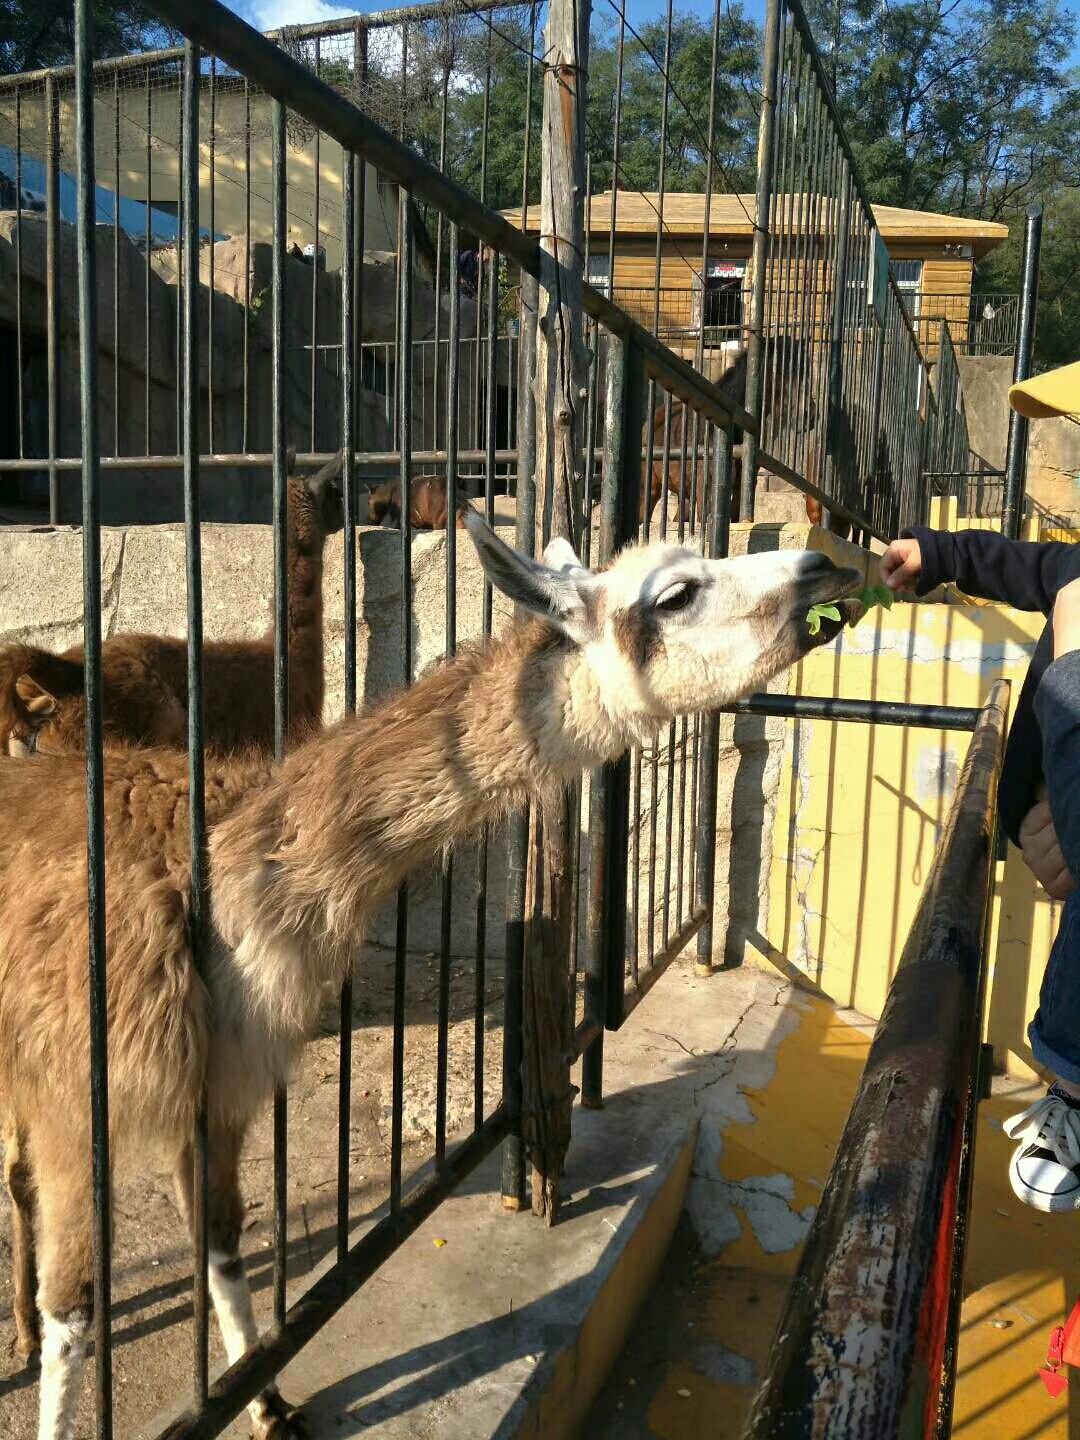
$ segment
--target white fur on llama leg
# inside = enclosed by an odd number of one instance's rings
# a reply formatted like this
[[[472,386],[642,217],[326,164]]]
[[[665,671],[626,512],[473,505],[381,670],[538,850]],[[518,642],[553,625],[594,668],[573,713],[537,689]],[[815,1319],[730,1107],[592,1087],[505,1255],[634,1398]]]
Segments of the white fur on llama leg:
[[[89,1326],[89,1316],[77,1314],[63,1321],[45,1310],[42,1314],[41,1378],[38,1440],[70,1440],[74,1413],[81,1387]]]

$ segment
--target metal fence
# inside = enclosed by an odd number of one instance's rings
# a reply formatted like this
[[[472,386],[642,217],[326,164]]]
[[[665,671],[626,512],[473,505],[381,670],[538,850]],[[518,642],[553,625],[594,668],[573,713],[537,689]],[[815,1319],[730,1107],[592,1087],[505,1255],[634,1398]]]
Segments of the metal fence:
[[[357,450],[365,419],[357,371],[362,342],[360,155],[398,188],[396,459],[402,496],[399,682],[413,680],[412,539],[408,503],[413,471],[412,359],[418,278],[416,223],[421,203],[442,216],[447,272],[455,275],[465,226],[487,246],[484,317],[484,506],[490,520],[495,512],[499,279],[505,257],[525,290],[520,366],[533,354],[538,248],[285,51],[209,0],[160,0],[159,13],[190,34],[180,74],[179,310],[176,427],[181,453],[187,546],[192,929],[199,966],[206,965],[209,913],[204,794],[200,476],[206,447],[221,421],[199,403],[208,358],[200,239],[207,196],[200,192],[201,125],[207,89],[240,76],[246,96],[270,95],[269,287],[263,303],[269,352],[269,410],[249,406],[249,431],[263,426],[272,466],[275,546],[275,694],[277,750],[283,752],[288,722],[286,449],[291,307],[316,305],[318,263],[305,272],[290,266],[286,242],[292,190],[287,160],[290,127],[305,122],[342,147],[340,308],[335,383],[322,374],[303,401],[320,400],[313,422],[344,451],[346,707],[357,706]],[[523,820],[517,819],[508,836],[501,1081],[493,1082],[487,1057],[489,866],[496,837],[481,840],[475,906],[470,1126],[453,1146],[447,1117],[451,918],[456,880],[448,858],[441,879],[443,929],[439,956],[434,1136],[424,1169],[408,1169],[402,1123],[413,1074],[405,1069],[409,891],[398,896],[393,989],[393,1072],[386,1200],[357,1240],[351,1154],[353,993],[347,980],[340,996],[333,1266],[290,1307],[285,1296],[290,1246],[288,1176],[289,1097],[280,1089],[273,1104],[273,1329],[210,1382],[208,1237],[216,1222],[208,1203],[208,1168],[221,1140],[199,1122],[192,1206],[196,1243],[193,1403],[159,1432],[170,1437],[218,1434],[458,1183],[504,1140],[508,1142],[503,1185],[509,1199],[519,1199],[524,1181],[521,1143]],[[585,792],[590,821],[576,868],[583,922],[572,939],[568,986],[575,1008],[577,1049],[586,1049],[584,1091],[600,1097],[600,1028],[616,1021],[711,918],[718,723],[715,717],[675,724],[659,747],[595,776]],[[608,300],[588,290],[584,298],[597,343],[587,408],[591,451],[599,407],[599,352],[604,355],[602,482],[598,506],[589,501],[583,533],[586,554],[602,562],[632,533],[677,533],[711,556],[726,550],[732,421],[750,425],[747,414]],[[89,5],[80,0],[72,150],[78,183],[73,280],[77,289],[87,673],[93,1146],[96,1233],[94,1286],[98,1435],[113,1433],[111,1258],[104,907],[105,857],[100,692],[102,453],[110,449],[101,415],[99,306],[102,260],[114,260],[97,223],[96,127],[101,115],[89,62]],[[458,473],[464,306],[459,286],[452,285],[446,314],[445,470],[449,511],[454,514]],[[519,544],[529,552],[534,541],[535,412],[526,404],[517,410]],[[456,529],[446,534],[446,654],[453,654],[459,637]],[[660,468],[679,499],[678,517],[638,502],[643,480]],[[490,635],[495,619],[490,586],[484,586],[479,632]],[[199,55],[198,42],[213,43],[216,64]],[[632,436],[646,432],[646,466]],[[631,973],[625,1005],[623,950]]]
[[[777,1337],[743,1434],[750,1440],[820,1435],[825,1413],[829,1433],[874,1440],[903,1436],[947,1437],[950,1429],[978,1102],[986,1095],[989,1075],[981,1028],[986,989],[998,781],[1004,748],[1009,686],[999,680],[981,712],[953,712],[951,724],[974,732],[943,835],[886,1003],[837,1152],[777,1328]],[[947,717],[924,717],[935,728]],[[907,712],[900,723],[920,723]]]
[[[941,321],[949,322],[954,343],[959,353],[974,356],[1012,355],[1016,347],[1020,294],[995,292],[977,293],[940,293],[902,288],[900,293],[913,322],[917,336],[925,352],[933,354]]]
[[[713,379],[750,344],[751,358],[726,393],[764,421],[760,448],[752,437],[741,479],[743,519],[752,515],[755,463],[825,504],[838,522],[884,538],[925,515],[928,491],[920,466],[929,447],[926,365],[847,148],[800,1],[769,10],[763,107],[719,91],[716,65],[707,95],[675,85],[670,5],[664,44],[652,48],[614,4],[593,19],[592,48],[606,43],[615,60],[613,136],[588,128],[593,175],[610,183],[610,234],[589,239],[619,306]],[[94,85],[103,518],[108,524],[180,518],[180,415],[175,392],[182,330],[178,245],[183,223],[181,53],[173,49],[98,64]],[[482,202],[537,196],[540,8],[484,3],[460,9],[434,5],[282,32],[280,43],[303,65],[448,174],[464,179]],[[0,345],[10,348],[18,395],[0,419],[0,503],[14,519],[67,518],[66,483],[80,456],[75,386],[74,129],[72,73],[62,69],[0,79],[0,170],[13,211],[0,219]],[[268,491],[256,468],[268,466],[272,352],[268,305],[273,269],[272,100],[247,78],[210,56],[200,88],[200,306],[204,308],[200,409],[205,462],[214,472],[205,519],[269,519]],[[479,234],[463,227],[452,270],[446,222],[437,206],[412,198],[416,284],[411,375],[415,463],[424,470],[445,463],[449,300],[456,293],[460,328],[457,437],[463,484],[475,492],[487,443],[488,332],[495,336],[494,409],[501,488],[512,490],[519,390],[517,277],[501,264],[494,317]],[[319,126],[292,116],[286,132],[286,435],[302,454],[327,455],[339,430],[344,209],[343,148]],[[358,171],[353,266],[362,277],[356,370],[361,479],[371,484],[398,463],[400,254],[397,186],[369,163]],[[655,215],[652,285],[625,283],[642,246],[619,217],[629,191],[620,98],[633,63],[635,84],[651,86],[662,114],[654,192],[635,194]],[[754,206],[741,197],[741,157],[759,146],[757,209],[763,219],[748,268],[734,281],[712,279],[724,266],[709,218],[714,193],[736,197],[752,232]],[[699,244],[667,221],[677,198],[668,193],[674,132],[690,137],[704,201]],[[713,14],[712,48],[718,54],[735,22],[722,7]],[[508,135],[520,136],[510,166],[504,154]],[[596,454],[603,442],[603,409],[597,406]],[[604,390],[602,346],[594,386]],[[640,139],[631,166],[641,174]]]
[[[404,133],[411,60],[447,21],[445,8],[426,7],[264,39],[212,0],[156,0],[155,11],[190,37],[185,49],[89,67],[88,0],[78,0],[78,68],[0,84],[0,110],[15,139],[14,336],[20,377],[40,361],[45,385],[20,385],[12,452],[0,472],[44,479],[52,518],[73,518],[75,494],[63,479],[82,471],[89,767],[98,1436],[112,1434],[110,1263],[100,671],[100,523],[128,512],[144,519],[149,500],[182,501],[187,541],[191,795],[203,795],[200,520],[264,510],[275,529],[275,700],[279,752],[287,729],[286,443],[311,460],[344,449],[345,705],[357,708],[357,520],[361,476],[394,471],[402,496],[398,680],[414,680],[411,489],[418,465],[439,467],[451,517],[472,466],[490,519],[499,489],[514,485],[518,546],[531,553],[537,542],[534,376],[538,245],[488,205],[486,160],[471,190],[446,174],[446,137],[460,99],[452,64],[438,66],[434,158]],[[655,63],[663,95],[653,309],[645,324],[589,286],[583,298],[591,345],[584,442],[594,478],[581,519],[585,557],[602,563],[635,534],[676,536],[711,557],[726,553],[732,513],[751,514],[756,464],[818,498],[849,525],[884,538],[925,514],[926,367],[886,269],[877,265],[871,305],[869,217],[798,0],[773,0],[769,8],[758,208],[748,352],[719,385],[702,374],[714,314],[702,304],[677,354],[660,339],[667,116],[678,103],[698,130],[705,174],[700,273],[708,271],[710,195],[723,176],[716,87],[724,8],[713,12],[713,81],[705,118],[673,91],[669,53]],[[516,816],[505,838],[504,895],[491,879],[504,837],[483,837],[468,901],[475,915],[466,1122],[455,1146],[448,1118],[452,919],[464,887],[448,858],[440,873],[434,1131],[429,1149],[405,1152],[408,890],[398,896],[394,934],[392,1098],[385,1193],[367,1204],[376,1221],[356,1239],[350,1135],[353,1077],[351,980],[340,993],[332,1267],[289,1308],[286,1299],[290,1233],[287,1209],[288,1096],[274,1099],[272,1333],[209,1381],[205,1126],[197,1149],[194,1401],[161,1436],[217,1435],[473,1168],[504,1142],[503,1195],[518,1202],[525,1182],[521,1138],[522,986],[526,820]],[[658,744],[586,778],[578,795],[567,994],[586,1104],[602,1097],[602,1041],[689,943],[711,964],[719,716],[674,722]],[[535,154],[536,6],[524,27],[521,195],[527,201]],[[191,817],[194,935],[207,919],[206,821],[196,800]],[[457,649],[461,598],[454,524],[446,530],[445,654]],[[458,17],[488,56],[479,135],[487,135],[496,22],[480,5]],[[502,978],[501,1076],[492,1075],[489,981]],[[140,208],[132,211],[124,135],[146,175]],[[489,585],[476,595],[477,636],[490,635],[496,619]],[[617,107],[632,35],[619,10]],[[45,209],[22,206],[39,154]],[[506,925],[501,977],[489,944],[504,901]],[[367,264],[380,214],[390,261]],[[243,220],[221,241],[226,193]],[[618,198],[621,136],[617,112],[611,166]],[[618,243],[613,200],[608,257]]]

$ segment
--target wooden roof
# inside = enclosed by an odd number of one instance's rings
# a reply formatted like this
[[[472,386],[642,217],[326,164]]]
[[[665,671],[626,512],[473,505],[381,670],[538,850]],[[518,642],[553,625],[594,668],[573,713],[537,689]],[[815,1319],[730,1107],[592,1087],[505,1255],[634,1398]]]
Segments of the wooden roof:
[[[981,255],[1007,239],[1008,227],[993,222],[879,205],[872,210],[885,243],[970,244]],[[713,194],[710,207],[710,235],[720,238],[753,238],[754,195]],[[618,191],[615,232],[621,236],[654,236],[660,210],[658,193]],[[677,192],[664,195],[663,216],[665,231],[674,236],[701,236],[704,222],[705,194]],[[591,197],[589,224],[591,233],[608,233],[610,226],[612,196],[610,190]],[[776,197],[786,216],[795,218],[795,229],[805,208],[808,220],[814,219],[804,194]],[[540,206],[529,206],[527,211],[526,230],[539,231]],[[502,212],[511,223],[520,226],[520,207]],[[823,206],[819,204],[814,228],[820,233]]]

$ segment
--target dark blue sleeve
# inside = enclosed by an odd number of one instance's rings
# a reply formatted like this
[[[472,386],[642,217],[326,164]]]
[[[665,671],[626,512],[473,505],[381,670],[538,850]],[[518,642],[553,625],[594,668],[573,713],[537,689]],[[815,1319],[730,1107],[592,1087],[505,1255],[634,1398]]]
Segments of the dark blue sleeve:
[[[1043,739],[1043,767],[1054,826],[1067,866],[1074,877],[1080,876],[1080,651],[1072,651],[1053,661],[1042,676],[1034,701],[1035,711]]]
[[[918,539],[923,563],[916,593],[923,596],[947,581],[956,584],[964,593],[974,597],[1008,604],[1018,609],[1049,614],[1059,588],[1080,575],[1080,545],[1061,542],[1042,543],[1013,541],[994,531],[974,530],[951,532],[915,527],[902,533]]]

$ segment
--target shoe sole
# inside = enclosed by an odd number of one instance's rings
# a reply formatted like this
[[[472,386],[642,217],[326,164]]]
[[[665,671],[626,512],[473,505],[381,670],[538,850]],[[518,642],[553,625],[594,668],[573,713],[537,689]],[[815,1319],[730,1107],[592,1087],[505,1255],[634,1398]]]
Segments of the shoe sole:
[[[1026,1205],[1042,1213],[1066,1213],[1080,1209],[1080,1187],[1070,1195],[1051,1195],[1031,1189],[1021,1178],[1017,1172],[1015,1155],[1009,1166],[1010,1185],[1017,1198]]]

